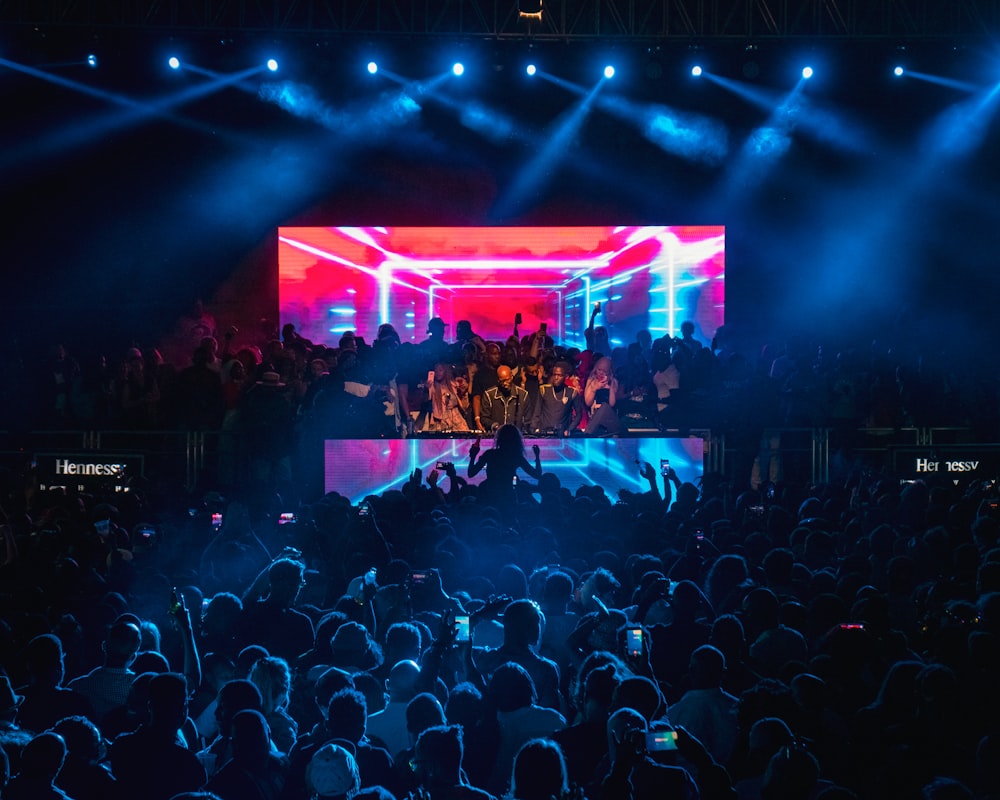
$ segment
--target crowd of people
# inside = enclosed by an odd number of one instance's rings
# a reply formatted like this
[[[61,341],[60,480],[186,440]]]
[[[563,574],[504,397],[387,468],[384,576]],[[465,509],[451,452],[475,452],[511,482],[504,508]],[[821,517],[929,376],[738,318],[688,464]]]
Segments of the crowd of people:
[[[680,337],[636,342],[617,356],[590,331],[585,352],[559,347],[542,331],[507,343],[480,342],[465,325],[456,343],[433,321],[428,345],[406,347],[384,327],[369,346],[357,334],[328,349],[286,330],[259,354],[199,343],[192,364],[162,383],[144,378],[108,398],[116,413],[147,392],[128,417],[136,427],[183,424],[223,425],[237,412],[241,428],[276,445],[323,424],[323,409],[384,424],[386,435],[481,429],[494,435],[472,450],[466,473],[488,472],[479,486],[452,470],[432,477],[415,470],[406,485],[354,504],[336,491],[309,497],[273,461],[197,495],[150,484],[120,496],[40,489],[29,474],[3,473],[0,651],[0,798],[294,800],[315,798],[563,800],[981,798],[1000,796],[997,670],[1000,666],[1000,503],[994,481],[900,483],[897,477],[856,468],[834,483],[814,484],[788,470],[777,484],[706,473],[698,486],[642,463],[644,493],[586,485],[572,492],[524,449],[523,432],[614,434],[635,412],[670,428],[681,414],[712,406],[696,381],[746,373],[746,385],[769,400],[726,413],[735,429],[767,424],[754,413],[805,414],[803,398],[787,391],[765,392],[804,369],[826,379],[838,369],[782,352],[763,371],[719,341],[695,346]],[[61,351],[64,392],[45,413],[79,414],[76,370]],[[876,414],[877,381],[854,385],[855,414]],[[221,405],[188,402],[202,385],[221,392]],[[892,409],[911,414],[898,375]],[[642,400],[632,374],[653,378]]]
[[[232,327],[218,334],[214,319],[203,312],[165,347],[129,347],[119,363],[104,355],[77,359],[61,344],[36,368],[35,391],[22,391],[28,380],[0,392],[0,406],[30,430],[210,431],[221,434],[218,482],[227,487],[262,475],[310,473],[309,444],[328,438],[381,438],[433,434],[492,433],[508,422],[532,436],[615,436],[636,432],[710,430],[725,437],[736,475],[749,475],[760,454],[774,448],[781,429],[827,429],[839,468],[850,468],[859,431],[956,426],[970,431],[968,441],[989,442],[1000,439],[995,410],[1000,399],[997,381],[976,366],[970,354],[941,340],[921,341],[904,336],[867,342],[837,341],[837,347],[800,337],[765,345],[752,355],[742,350],[739,338],[723,326],[708,343],[697,338],[693,322],[683,322],[677,335],[654,336],[642,329],[631,342],[613,344],[606,327],[594,324],[600,313],[596,304],[582,349],[554,339],[543,326],[522,336],[516,323],[506,340],[485,340],[466,319],[457,321],[453,340],[443,319],[431,319],[421,342],[402,341],[392,324],[381,324],[370,338],[362,331],[345,331],[335,343],[309,341],[287,323],[279,334],[248,337]]]

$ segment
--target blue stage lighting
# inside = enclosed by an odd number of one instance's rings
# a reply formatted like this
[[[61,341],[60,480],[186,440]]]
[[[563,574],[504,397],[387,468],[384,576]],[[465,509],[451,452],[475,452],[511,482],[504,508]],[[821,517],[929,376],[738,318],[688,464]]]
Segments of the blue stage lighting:
[[[609,79],[613,77],[615,73],[615,68],[609,65],[605,67],[603,73],[605,78]]]
[[[278,71],[278,63],[275,59],[271,58],[266,63],[267,69],[272,72]]]
[[[532,76],[536,75],[537,69],[534,64],[529,64],[526,68],[527,75]]]
[[[700,65],[696,65],[692,67],[691,72],[692,76],[696,77],[700,77],[703,73],[703,69]]]
[[[168,65],[171,69],[176,70],[180,67],[180,62],[178,58],[173,56],[168,59]]]
[[[368,73],[373,75],[378,72],[378,66],[376,62],[370,61],[367,65],[367,69]]]
[[[814,74],[814,69],[810,66],[806,66],[802,71],[802,75],[803,79],[808,79],[812,78]]]
[[[96,68],[98,65],[98,60],[96,54],[89,54],[86,59],[87,65],[92,68]]]
[[[902,66],[896,66],[893,71],[893,73],[897,78],[903,75],[905,71]]]
[[[460,62],[458,62],[453,65],[452,71],[455,76],[461,76],[464,72],[464,65]]]

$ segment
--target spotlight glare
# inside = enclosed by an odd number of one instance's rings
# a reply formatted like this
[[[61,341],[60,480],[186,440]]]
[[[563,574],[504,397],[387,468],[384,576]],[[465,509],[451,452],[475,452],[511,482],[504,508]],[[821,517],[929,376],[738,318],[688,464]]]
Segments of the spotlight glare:
[[[452,71],[455,76],[459,76],[463,75],[464,71],[464,65],[460,62],[456,62],[453,66]]]
[[[278,62],[273,58],[267,60],[266,66],[269,71],[274,72],[278,70]]]
[[[615,68],[609,65],[605,67],[603,73],[605,78],[609,79],[613,77],[615,73]]]
[[[893,73],[897,78],[903,75],[905,71],[902,66],[896,66],[893,71]]]
[[[376,62],[370,61],[367,65],[367,69],[368,73],[373,75],[378,72],[378,66]]]
[[[96,68],[98,65],[98,60],[96,54],[89,54],[86,59],[87,65],[92,68]]]
[[[168,59],[168,65],[171,69],[176,70],[180,67],[180,60],[175,56],[173,56]]]
[[[807,80],[813,77],[814,71],[811,66],[806,66],[802,71],[802,77]]]
[[[694,65],[691,70],[692,76],[696,77],[700,77],[703,73],[703,68],[699,65]]]
[[[529,64],[526,68],[527,75],[532,76],[536,75],[537,69],[534,64]]]

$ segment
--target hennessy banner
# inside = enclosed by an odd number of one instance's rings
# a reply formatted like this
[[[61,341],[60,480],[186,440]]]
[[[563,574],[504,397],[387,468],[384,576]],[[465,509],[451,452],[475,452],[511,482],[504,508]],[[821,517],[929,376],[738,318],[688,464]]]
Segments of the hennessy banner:
[[[61,487],[68,491],[93,491],[97,489],[116,492],[128,492],[130,480],[143,475],[143,456],[88,452],[84,453],[52,453],[36,454],[34,461],[40,489],[45,490]]]

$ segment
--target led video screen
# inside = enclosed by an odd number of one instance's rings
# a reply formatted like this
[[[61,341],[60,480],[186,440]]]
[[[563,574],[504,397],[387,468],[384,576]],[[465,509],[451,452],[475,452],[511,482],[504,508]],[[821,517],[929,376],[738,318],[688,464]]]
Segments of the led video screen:
[[[335,346],[344,331],[353,331],[371,342],[380,323],[392,323],[404,341],[419,342],[426,338],[427,320],[439,316],[447,325],[445,337],[454,340],[457,321],[466,319],[484,339],[504,340],[512,333],[515,314],[522,314],[521,336],[536,330],[543,321],[557,344],[584,349],[586,329],[595,303],[602,303],[594,324],[605,327],[612,347],[634,342],[637,331],[648,329],[654,338],[679,334],[681,322],[689,320],[696,325],[696,338],[707,344],[724,321],[725,231],[723,226],[591,226],[581,227],[287,227],[278,228],[279,311],[282,324],[292,323],[306,339]]]
[[[531,445],[538,444],[543,471],[555,473],[562,485],[574,492],[580,485],[601,485],[614,501],[620,488],[640,493],[648,490],[648,484],[639,474],[639,462],[648,462],[659,472],[661,460],[666,459],[682,481],[696,483],[704,473],[704,439],[691,437],[561,438],[525,438],[526,457],[531,461]],[[466,475],[472,438],[443,439],[427,438],[379,439],[325,440],[325,492],[335,491],[357,503],[368,495],[401,489],[415,469],[421,469],[424,480],[439,461],[454,462],[459,476],[476,485],[485,480],[485,471],[470,480]],[[438,484],[446,491],[450,488],[447,477],[442,474]],[[491,439],[481,442],[484,450],[493,445]]]

